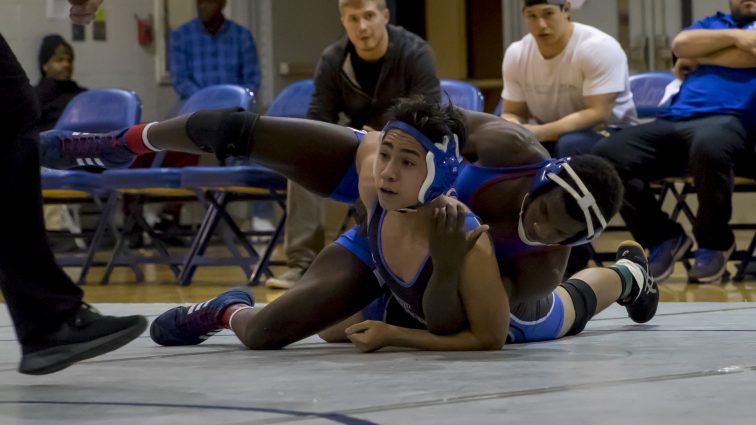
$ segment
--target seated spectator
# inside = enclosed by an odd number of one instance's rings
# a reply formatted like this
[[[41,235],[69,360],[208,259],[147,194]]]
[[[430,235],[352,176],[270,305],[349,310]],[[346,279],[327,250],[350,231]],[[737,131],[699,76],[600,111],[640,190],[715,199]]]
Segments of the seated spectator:
[[[77,95],[86,90],[78,85],[72,78],[74,63],[74,52],[72,46],[59,35],[51,34],[44,37],[39,52],[39,65],[41,77],[35,89],[40,104],[41,116],[39,122],[39,131],[51,130],[55,125],[70,101]],[[44,209],[44,216],[47,229],[51,231],[63,231],[70,227],[69,211],[65,205],[46,205]],[[50,245],[54,252],[64,252],[76,249],[74,241],[70,239],[50,239]]]
[[[588,153],[598,141],[608,135],[607,131],[637,124],[637,115],[629,85],[628,60],[620,44],[609,35],[593,27],[571,21],[571,3],[567,0],[524,0],[523,14],[530,33],[511,45],[506,51],[503,62],[502,118],[522,124],[536,135],[554,157],[565,157]],[[590,256],[589,246],[573,247],[565,275],[569,276],[586,267]]]
[[[672,274],[674,262],[684,256],[693,242],[680,225],[663,212],[648,185],[652,181],[666,177],[690,174],[693,178],[699,205],[693,230],[698,247],[695,253],[695,263],[687,274],[692,282],[719,282],[725,272],[726,262],[735,248],[734,236],[729,224],[732,212],[733,176],[737,173],[750,173],[753,167],[754,133],[747,111],[756,99],[756,1],[730,0],[731,14],[718,13],[695,23],[673,40],[673,51],[679,59],[675,67],[676,74],[685,79],[678,93],[656,121],[622,131],[600,142],[594,151],[614,163],[625,184],[625,204],[620,212],[637,241],[650,249],[650,273],[660,281]]]
[[[570,21],[571,4],[569,0],[524,0],[523,14],[530,33],[508,47],[503,60],[502,118],[522,124],[534,133],[541,142],[547,142],[546,146],[555,157],[563,157],[590,152],[593,145],[604,137],[600,131],[610,128],[619,128],[636,124],[637,116],[629,86],[629,75],[627,58],[620,44],[610,36],[593,27]]]
[[[310,119],[331,123],[346,124],[352,128],[369,130],[382,128],[385,123],[384,115],[398,98],[417,94],[439,100],[440,85],[436,72],[432,49],[424,40],[403,28],[389,24],[389,11],[384,0],[339,0],[339,12],[346,35],[326,48],[315,71],[313,96],[306,115]],[[288,269],[280,275],[267,280],[266,285],[272,288],[287,289],[295,285],[325,245],[325,200],[290,180],[287,195],[287,220],[284,234]],[[342,115],[347,121],[339,120]]]
[[[39,121],[39,130],[44,131],[53,128],[67,105],[76,95],[86,90],[78,85],[72,78],[74,59],[74,52],[72,46],[59,35],[53,34],[44,37],[39,53],[39,64],[41,75],[39,82],[35,87],[41,109],[41,117]]]

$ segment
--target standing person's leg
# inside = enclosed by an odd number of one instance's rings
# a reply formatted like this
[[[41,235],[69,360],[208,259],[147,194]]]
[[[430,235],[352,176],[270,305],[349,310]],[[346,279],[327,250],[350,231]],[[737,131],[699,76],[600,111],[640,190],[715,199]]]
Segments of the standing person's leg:
[[[279,289],[289,289],[299,280],[318,254],[323,249],[325,242],[325,200],[320,196],[309,191],[293,181],[289,181],[287,189],[287,214],[285,226],[284,242],[287,259],[288,270],[278,277],[269,278],[266,282],[266,286]]]
[[[671,121],[658,120],[654,122],[624,129],[601,141],[595,147],[593,153],[603,157],[613,164],[623,181],[625,192],[621,215],[633,236],[640,244],[651,249],[649,258],[651,274],[658,280],[663,280],[671,274],[675,261],[681,258],[690,247],[692,242],[680,225],[663,212],[648,183],[665,177],[681,175],[687,167],[688,145]]]
[[[718,281],[724,273],[727,261],[735,246],[734,234],[728,225],[732,215],[732,195],[734,188],[734,171],[736,159],[748,155],[751,146],[747,139],[747,134],[739,119],[733,116],[713,116],[689,121],[677,124],[690,142],[690,152],[689,165],[699,203],[693,230],[698,246],[695,256],[696,260],[689,274],[689,278],[703,282]]]
[[[40,179],[35,131],[31,125],[12,138],[6,138],[0,145],[0,193],[0,197],[11,204],[0,210],[0,225],[4,228],[0,232],[0,284],[16,328],[17,337],[22,345],[35,341],[53,330],[64,320],[70,317],[81,306],[83,293],[56,264],[47,243],[42,214]],[[3,128],[9,128],[3,123]]]
[[[23,355],[19,370],[24,373],[39,374],[50,373],[66,367],[73,363],[117,348],[139,335],[146,326],[146,319],[140,316],[118,319],[104,324],[101,317],[82,304],[82,292],[56,264],[47,242],[42,213],[38,143],[36,121],[39,115],[36,98],[20,65],[2,36],[0,36],[0,91],[3,95],[0,101],[0,123],[5,132],[0,148],[0,197],[10,204],[0,210],[0,287],[11,315]]]

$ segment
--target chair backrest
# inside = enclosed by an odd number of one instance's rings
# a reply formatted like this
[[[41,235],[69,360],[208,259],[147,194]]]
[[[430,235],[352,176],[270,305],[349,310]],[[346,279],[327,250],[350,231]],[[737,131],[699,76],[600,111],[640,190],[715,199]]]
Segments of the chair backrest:
[[[630,76],[630,87],[639,118],[652,118],[658,115],[662,108],[659,104],[663,98],[666,88],[675,78],[671,72],[649,72]]]
[[[312,80],[304,80],[290,84],[282,91],[277,95],[267,110],[266,115],[272,116],[298,118],[306,118],[308,109],[314,89],[314,85]]]
[[[101,89],[90,89],[75,96],[66,107],[55,125],[54,129],[87,132],[108,132],[138,124],[141,118],[142,104],[136,92],[114,88],[103,88]]]
[[[450,99],[454,106],[473,111],[482,112],[484,108],[484,99],[482,94],[478,88],[471,84],[466,82],[455,80],[441,80],[440,91],[441,89],[441,101],[442,105],[447,105]]]
[[[179,115],[196,112],[204,110],[221,109],[236,107],[240,107],[246,110],[254,109],[256,102],[254,94],[247,88],[236,85],[228,84],[220,84],[206,87],[196,92],[184,102],[179,111]]]
[[[501,116],[502,111],[503,107],[503,101],[504,100],[500,99],[496,106],[494,111],[493,114],[497,116]]]

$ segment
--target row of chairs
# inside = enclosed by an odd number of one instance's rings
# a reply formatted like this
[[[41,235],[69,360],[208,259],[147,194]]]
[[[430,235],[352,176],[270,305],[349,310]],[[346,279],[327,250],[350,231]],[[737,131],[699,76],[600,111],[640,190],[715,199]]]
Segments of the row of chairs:
[[[271,254],[281,235],[285,218],[285,179],[265,168],[249,164],[238,166],[167,168],[158,168],[163,156],[159,154],[150,169],[107,170],[103,172],[42,170],[43,197],[46,203],[93,203],[100,212],[97,226],[91,234],[78,233],[73,236],[89,241],[84,255],[61,255],[57,258],[62,266],[77,266],[81,268],[78,283],[84,283],[92,265],[104,265],[105,271],[101,283],[107,283],[114,268],[123,266],[131,268],[139,282],[145,279],[139,265],[147,263],[167,265],[181,285],[189,285],[198,266],[207,265],[239,265],[249,278],[250,285],[256,285],[263,275],[270,275]],[[96,89],[82,93],[70,102],[54,129],[90,132],[107,132],[137,124],[141,118],[141,102],[134,92],[118,89]],[[198,200],[206,210],[198,230],[194,232],[189,252],[175,253],[162,240],[165,236],[148,224],[142,215],[140,205],[150,202]],[[254,95],[246,89],[231,85],[218,85],[201,90],[185,102],[178,115],[206,109],[237,107],[252,110],[255,106]],[[284,211],[272,232],[243,232],[225,208],[234,201],[253,201],[274,202]],[[313,92],[312,80],[304,80],[290,85],[278,95],[267,111],[267,115],[304,118]],[[441,84],[444,102],[477,111],[483,111],[483,96],[476,87],[462,81],[444,80]],[[125,237],[133,231],[146,232],[152,241],[154,250],[150,255],[137,255],[128,249]],[[210,257],[205,255],[209,242],[221,222],[225,227],[219,234],[231,257]],[[107,232],[117,235],[115,246],[107,263],[97,263],[94,258]],[[125,214],[123,225],[118,229],[113,221],[119,204],[125,194],[136,195],[136,200]],[[250,241],[249,236],[268,236],[268,242],[261,255]]]
[[[84,283],[105,234],[110,229],[116,236],[116,244],[107,263],[102,283],[107,283],[114,266],[128,266],[135,272],[137,281],[145,279],[138,264],[155,263],[168,265],[180,283],[188,285],[196,268],[201,265],[236,264],[243,268],[252,281],[257,282],[263,273],[269,274],[270,254],[283,229],[284,214],[277,224],[264,253],[260,255],[245,235],[224,210],[227,204],[238,199],[272,202],[285,208],[285,179],[270,170],[254,165],[231,167],[188,167],[184,169],[155,167],[144,169],[108,170],[101,173],[82,171],[57,171],[43,170],[42,177],[43,198],[48,202],[62,203],[87,201],[95,204],[100,211],[99,219],[84,256],[59,256],[60,265],[82,267],[78,283]],[[136,93],[118,89],[99,89],[85,92],[75,98],[64,111],[56,128],[92,132],[106,132],[130,126],[140,122],[141,104]],[[173,255],[161,239],[162,235],[149,226],[142,216],[139,204],[158,201],[183,201],[198,200],[205,208],[204,217],[187,254]],[[255,106],[254,95],[247,89],[231,85],[222,85],[208,88],[197,93],[184,104],[179,113],[183,114],[205,109],[236,107],[251,109]],[[134,255],[127,250],[126,236],[135,229],[149,233],[157,255]],[[207,258],[203,255],[214,231],[221,221],[229,231],[223,233],[225,245],[233,255],[229,259]],[[123,225],[119,230],[112,222],[120,200],[126,194],[136,195],[136,201],[125,216]],[[250,266],[260,262],[264,264],[251,273]],[[246,256],[239,252],[238,244],[246,251]]]

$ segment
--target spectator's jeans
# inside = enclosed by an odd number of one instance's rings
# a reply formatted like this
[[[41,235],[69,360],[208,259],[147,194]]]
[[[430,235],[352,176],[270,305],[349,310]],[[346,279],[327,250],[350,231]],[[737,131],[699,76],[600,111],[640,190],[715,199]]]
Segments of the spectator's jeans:
[[[301,186],[289,180],[287,191],[287,216],[285,224],[285,249],[288,267],[308,268],[320,251],[324,248],[325,228],[325,199],[305,189]]]
[[[622,216],[636,240],[646,247],[652,247],[681,234],[683,228],[664,213],[649,187],[649,183],[667,177],[683,176],[689,173],[693,178],[699,204],[693,229],[699,247],[716,250],[727,250],[733,244],[734,236],[729,226],[732,212],[732,196],[735,173],[747,174],[753,166],[753,140],[749,141],[745,130],[740,120],[734,116],[720,115],[675,122],[663,119],[623,130],[597,144],[593,152],[607,159],[614,164],[625,185],[625,200],[621,210]]]
[[[554,157],[559,158],[591,153],[591,151],[596,144],[606,136],[593,130],[579,130],[566,133],[560,135],[555,148]]]

